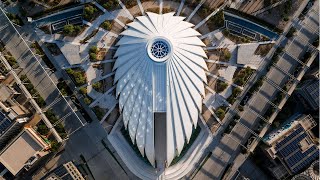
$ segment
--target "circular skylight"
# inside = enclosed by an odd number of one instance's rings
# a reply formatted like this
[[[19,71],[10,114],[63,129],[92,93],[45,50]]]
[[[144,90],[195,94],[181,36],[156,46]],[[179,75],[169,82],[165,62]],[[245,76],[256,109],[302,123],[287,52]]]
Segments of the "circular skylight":
[[[169,51],[168,45],[163,41],[157,41],[153,43],[151,47],[151,51],[152,55],[158,59],[159,59],[163,58],[168,55]]]
[[[201,34],[192,28],[194,25],[188,22],[184,21],[185,17],[174,16],[174,13],[158,14],[148,12],[146,16],[140,16],[126,26],[129,27],[121,33],[121,38],[117,44],[118,48],[115,54],[116,61],[112,70],[116,71],[114,81],[116,84],[116,93],[118,97],[124,125],[129,132],[132,142],[137,145],[142,155],[146,155],[151,164],[155,166],[156,160],[160,153],[156,153],[155,146],[160,139],[165,140],[164,149],[166,149],[165,161],[169,165],[175,157],[180,154],[184,146],[190,139],[193,130],[196,126],[202,106],[202,99],[205,95],[204,86],[204,82],[207,82],[205,71],[208,71],[204,58],[208,58],[202,48],[206,45],[198,38]],[[155,122],[156,114],[164,114],[163,119],[166,128],[160,130],[166,135],[162,137],[156,137],[154,130],[158,128]]]
[[[148,42],[147,51],[148,51],[148,55],[150,58],[151,59],[156,62],[163,62],[169,58],[171,50],[171,46],[169,40],[163,37],[156,37]]]

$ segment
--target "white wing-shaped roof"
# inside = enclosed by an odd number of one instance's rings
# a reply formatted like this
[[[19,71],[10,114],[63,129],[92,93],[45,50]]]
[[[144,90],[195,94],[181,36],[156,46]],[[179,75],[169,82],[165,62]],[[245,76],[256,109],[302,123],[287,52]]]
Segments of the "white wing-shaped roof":
[[[207,81],[205,72],[207,68],[204,58],[207,58],[203,49],[204,43],[197,37],[201,34],[192,29],[193,24],[183,21],[185,17],[175,16],[173,12],[161,15],[148,12],[146,16],[137,17],[135,21],[128,24],[128,28],[121,33],[122,37],[117,44],[118,48],[115,54],[116,61],[113,69],[116,71],[114,82],[117,84],[116,92],[119,99],[119,105],[123,115],[123,121],[126,128],[129,132],[132,142],[136,143],[142,155],[146,155],[151,164],[155,167],[156,155],[155,142],[158,138],[155,137],[155,130],[154,113],[159,112],[166,113],[166,119],[162,119],[166,124],[166,128],[163,133],[165,133],[166,161],[169,166],[173,159],[181,153],[185,143],[189,141],[193,130],[197,125],[198,116],[201,111],[202,97],[204,97],[204,84]]]

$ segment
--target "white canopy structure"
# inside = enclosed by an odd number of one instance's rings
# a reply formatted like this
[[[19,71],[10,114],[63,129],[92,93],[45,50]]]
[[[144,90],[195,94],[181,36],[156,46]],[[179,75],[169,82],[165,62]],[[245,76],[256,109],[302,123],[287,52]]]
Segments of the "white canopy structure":
[[[117,83],[116,92],[119,97],[119,105],[122,112],[124,125],[129,132],[132,142],[137,145],[142,155],[147,157],[150,162],[154,167],[162,163],[170,165],[175,156],[179,156],[185,144],[189,142],[193,130],[197,125],[198,118],[201,111],[203,97],[205,96],[204,85],[207,81],[205,72],[207,68],[204,58],[207,58],[206,54],[203,49],[204,43],[197,37],[201,34],[193,29],[193,24],[183,21],[185,17],[174,16],[174,13],[158,14],[148,12],[146,16],[140,16],[136,18],[134,22],[127,24],[128,28],[121,33],[122,37],[117,44],[118,48],[115,54],[116,61],[113,70],[116,71],[115,76],[114,83]]]

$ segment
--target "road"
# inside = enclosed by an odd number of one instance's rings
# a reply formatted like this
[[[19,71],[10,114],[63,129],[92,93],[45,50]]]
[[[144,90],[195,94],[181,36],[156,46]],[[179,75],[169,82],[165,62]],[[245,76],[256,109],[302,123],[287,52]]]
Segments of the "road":
[[[230,133],[231,134],[224,134],[213,149],[211,157],[210,157],[197,174],[194,179],[204,180],[205,179],[222,179],[229,167],[232,166],[233,161],[239,153],[241,145],[238,143],[245,144],[248,138],[252,135],[251,129],[253,129],[261,119],[258,115],[264,115],[266,111],[270,106],[269,100],[273,100],[277,95],[280,89],[276,86],[282,86],[287,83],[289,76],[276,68],[271,68],[266,77],[270,80],[264,82],[260,89],[259,93],[255,94],[254,98],[249,101],[247,106],[245,106],[244,111],[241,115],[240,121],[236,124]],[[313,7],[314,11],[311,11],[311,16],[305,19],[303,23],[308,23],[308,27],[305,26],[297,33],[299,37],[292,39],[294,40],[289,41],[285,48],[285,53],[276,64],[288,73],[292,74],[299,62],[294,59],[301,59],[309,47],[309,43],[313,41],[318,35],[317,33],[310,32],[310,27],[316,30],[319,24],[318,13],[318,2]]]

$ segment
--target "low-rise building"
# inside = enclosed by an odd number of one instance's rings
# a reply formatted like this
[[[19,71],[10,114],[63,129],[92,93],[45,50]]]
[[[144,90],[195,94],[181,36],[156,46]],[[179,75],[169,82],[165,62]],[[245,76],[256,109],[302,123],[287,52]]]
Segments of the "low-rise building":
[[[0,153],[0,162],[6,169],[8,171],[14,176],[15,176],[24,169],[27,170],[38,160],[42,157],[46,155],[50,146],[38,135],[34,129],[30,128],[24,128],[24,130],[17,135]]]
[[[264,142],[270,147],[265,148],[265,151],[268,157],[273,161],[276,166],[269,168],[273,173],[277,180],[289,175],[294,175],[300,172],[306,168],[314,161],[319,157],[319,149],[313,140],[315,140],[314,136],[310,130],[317,125],[313,118],[309,115],[297,115],[291,120],[285,123],[281,128],[276,130],[272,132],[264,138]]]

